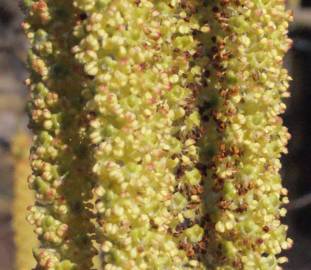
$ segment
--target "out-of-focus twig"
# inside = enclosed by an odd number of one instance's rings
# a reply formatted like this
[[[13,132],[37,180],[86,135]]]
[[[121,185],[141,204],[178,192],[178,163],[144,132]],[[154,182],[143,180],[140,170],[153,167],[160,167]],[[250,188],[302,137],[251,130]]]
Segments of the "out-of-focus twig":
[[[9,199],[4,197],[5,198],[0,198],[0,212],[2,216],[4,216],[9,215],[10,211],[10,203]]]
[[[307,206],[311,205],[311,193],[309,193],[297,199],[292,201],[288,206],[287,209],[290,210],[295,210],[300,209]]]
[[[311,27],[311,8],[297,8],[293,10],[294,16],[294,26],[298,26]]]

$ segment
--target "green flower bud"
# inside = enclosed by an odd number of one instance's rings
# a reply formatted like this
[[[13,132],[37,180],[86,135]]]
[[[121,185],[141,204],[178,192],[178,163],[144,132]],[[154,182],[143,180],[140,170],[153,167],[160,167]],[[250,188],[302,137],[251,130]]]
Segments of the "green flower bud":
[[[198,242],[202,240],[204,233],[204,229],[199,226],[197,224],[192,227],[187,229],[184,231],[185,235],[189,240],[189,241],[194,242]]]

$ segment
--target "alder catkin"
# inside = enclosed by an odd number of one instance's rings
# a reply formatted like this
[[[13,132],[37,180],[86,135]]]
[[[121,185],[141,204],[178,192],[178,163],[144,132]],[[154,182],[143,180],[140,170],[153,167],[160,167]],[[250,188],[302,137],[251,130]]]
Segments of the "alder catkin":
[[[207,269],[266,269],[281,269],[281,265],[287,258],[278,256],[283,249],[288,249],[293,242],[286,238],[287,226],[283,225],[280,220],[286,213],[283,204],[288,202],[287,191],[282,185],[279,171],[281,167],[280,158],[282,153],[287,153],[286,145],[290,136],[280,117],[287,106],[281,100],[289,95],[287,91],[290,78],[283,66],[283,58],[291,43],[287,36],[288,26],[291,16],[285,9],[284,0],[268,0],[255,1],[251,0],[229,1],[212,1],[206,5],[204,18],[209,22],[211,30],[204,41],[209,52],[206,68],[206,89],[202,92],[201,103],[206,99],[206,103],[202,108],[202,114],[210,117],[206,124],[206,136],[202,146],[204,158],[209,169],[205,182],[206,192],[205,196],[207,249],[206,264]]]
[[[36,204],[31,210],[29,221],[34,224],[42,246],[35,254],[40,269],[90,269],[95,246],[99,245],[102,268],[106,270],[175,269],[206,269],[229,270],[279,269],[287,258],[278,256],[282,250],[291,247],[291,240],[286,238],[287,227],[280,222],[286,211],[282,206],[288,200],[279,175],[281,154],[287,152],[286,147],[289,135],[280,118],[286,107],[281,99],[289,95],[287,91],[289,78],[283,66],[283,58],[290,45],[287,35],[288,24],[291,19],[283,0],[216,0],[212,1],[156,0],[76,0],[72,1],[52,0],[28,1],[28,16],[24,27],[32,46],[29,61],[32,72],[28,83],[32,92],[31,107],[31,126],[35,134],[32,161],[33,174],[28,182],[36,192]],[[93,203],[96,220],[91,212]]]
[[[30,126],[34,134],[33,145],[31,151],[31,162],[32,174],[29,178],[29,186],[36,191],[36,201],[34,206],[30,207],[28,221],[35,226],[35,231],[40,241],[40,247],[34,251],[37,262],[37,269],[57,270],[78,269],[84,270],[91,268],[94,251],[91,240],[94,229],[91,221],[92,215],[90,211],[88,202],[91,198],[92,180],[89,175],[88,161],[82,137],[77,132],[83,125],[83,121],[81,97],[81,83],[83,79],[83,75],[70,50],[77,41],[72,32],[76,24],[79,20],[71,1],[53,0],[46,1],[40,0],[26,2],[26,19],[23,26],[31,46],[28,58],[30,78],[25,81],[31,91],[31,98],[29,106],[30,116]]]
[[[203,265],[184,247],[200,241],[203,235],[203,230],[198,224],[181,229],[187,214],[189,220],[196,218],[195,210],[201,211],[199,203],[186,194],[186,189],[200,182],[199,174],[193,165],[198,156],[194,141],[187,137],[199,124],[199,115],[196,109],[191,85],[200,80],[200,67],[189,63],[196,51],[197,44],[192,35],[194,29],[200,30],[197,15],[194,8],[199,4],[183,7],[179,1],[120,1],[102,1],[100,5],[90,1],[76,1],[75,3],[87,16],[80,28],[76,29],[77,36],[85,35],[80,44],[73,48],[76,57],[84,67],[84,72],[93,78],[86,84],[83,94],[87,102],[85,109],[90,121],[88,133],[91,147],[93,151],[93,172],[97,180],[97,188],[93,191],[97,197],[96,206],[99,226],[97,239],[101,245],[104,261],[104,269],[202,269]],[[178,180],[177,176],[177,167],[181,167],[186,176]],[[192,203],[192,208],[184,211]]]

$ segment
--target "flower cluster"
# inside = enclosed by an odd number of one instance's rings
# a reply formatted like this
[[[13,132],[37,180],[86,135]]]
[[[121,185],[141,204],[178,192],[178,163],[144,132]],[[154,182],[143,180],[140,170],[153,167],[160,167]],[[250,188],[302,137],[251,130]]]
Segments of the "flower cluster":
[[[81,76],[78,65],[71,54],[70,49],[76,41],[71,31],[76,23],[76,16],[74,7],[68,1],[49,1],[39,0],[27,2],[27,17],[23,27],[30,42],[32,49],[29,53],[28,61],[31,72],[30,78],[25,81],[31,91],[31,100],[29,108],[31,118],[30,126],[34,134],[34,141],[31,153],[31,162],[32,174],[29,178],[29,186],[36,191],[36,200],[35,205],[29,208],[28,221],[36,226],[35,231],[40,241],[40,248],[35,253],[39,269],[87,269],[91,267],[94,253],[90,237],[93,231],[93,226],[90,221],[91,214],[86,205],[91,196],[91,182],[87,180],[89,174],[83,148],[83,138],[77,136],[75,130],[80,129],[83,118],[80,111],[83,105],[79,98],[81,90]]]
[[[290,45],[287,35],[288,24],[291,18],[290,14],[285,11],[284,1],[279,0],[267,1],[252,1],[248,0],[234,1],[218,0],[205,7],[205,18],[210,24],[212,34],[205,36],[206,47],[210,53],[206,57],[209,62],[206,66],[206,89],[202,94],[200,101],[208,104],[202,107],[202,115],[208,115],[209,119],[206,124],[206,135],[203,148],[203,156],[208,159],[207,164],[209,168],[205,182],[207,191],[205,199],[207,236],[209,240],[207,250],[206,265],[216,269],[281,269],[279,265],[286,262],[286,257],[276,257],[283,249],[287,249],[292,245],[292,241],[286,238],[287,226],[281,224],[280,219],[287,211],[281,206],[288,201],[287,190],[282,187],[279,171],[281,166],[280,155],[287,152],[286,145],[290,136],[279,115],[283,113],[286,107],[281,98],[288,97],[287,92],[289,77],[282,67],[283,57]]]
[[[282,205],[288,201],[279,175],[281,154],[285,153],[289,135],[279,116],[286,108],[281,98],[288,96],[287,90],[289,78],[282,66],[282,59],[290,44],[286,34],[290,17],[282,0],[199,1],[169,0],[154,1],[150,0],[38,0],[28,1],[28,15],[24,28],[33,48],[28,57],[32,76],[26,81],[31,90],[31,126],[35,134],[31,165],[33,172],[28,184],[36,191],[36,204],[30,208],[29,221],[34,225],[42,245],[34,253],[40,269],[91,269],[94,250],[92,240],[95,236],[102,255],[102,265],[105,270],[182,269],[246,269],[279,269],[286,258],[277,256],[282,250],[291,247],[291,240],[286,238],[287,227],[279,220],[286,212]]]
[[[92,1],[75,1],[76,6],[83,11],[85,19],[75,30],[77,37],[85,36],[77,47],[72,48],[77,60],[84,65],[84,71],[90,78],[83,92],[84,97],[87,101],[85,111],[89,118],[89,133],[90,146],[93,150],[93,172],[97,180],[97,186],[94,190],[98,220],[98,238],[104,257],[104,269],[199,269],[203,268],[193,253],[192,244],[202,240],[203,229],[194,222],[196,210],[200,211],[199,196],[186,194],[187,189],[194,187],[200,182],[199,174],[192,166],[199,157],[195,142],[190,137],[190,132],[199,126],[199,115],[195,107],[194,91],[190,86],[200,80],[200,67],[189,63],[198,48],[192,34],[194,30],[201,31],[195,10],[181,5],[181,1],[120,1],[104,1],[99,5]]]

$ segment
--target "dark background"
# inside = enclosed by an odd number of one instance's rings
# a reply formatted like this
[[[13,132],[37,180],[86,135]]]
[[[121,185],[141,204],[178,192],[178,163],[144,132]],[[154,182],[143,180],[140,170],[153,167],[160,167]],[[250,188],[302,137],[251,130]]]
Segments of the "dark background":
[[[302,0],[301,5],[303,7],[311,7],[311,1],[309,0]]]
[[[296,21],[291,28],[290,35],[294,42],[294,46],[288,54],[285,62],[294,80],[291,85],[291,91],[292,97],[287,101],[288,109],[283,118],[293,137],[289,145],[289,154],[283,158],[283,173],[284,184],[289,190],[289,195],[291,202],[288,207],[288,214],[284,222],[289,225],[289,236],[294,239],[294,247],[286,254],[289,258],[289,262],[284,269],[291,270],[311,270],[311,264],[311,131],[311,13],[307,9],[302,12],[304,17],[310,20],[304,20],[300,23],[300,9],[296,13]],[[27,49],[26,41],[20,28],[20,24],[22,20],[22,15],[16,0],[0,0],[0,270],[12,270],[14,255],[14,246],[12,238],[13,232],[10,224],[12,218],[10,210],[12,199],[12,181],[13,163],[10,155],[11,139],[18,129],[25,129],[27,121],[25,115],[25,103],[27,96],[27,91],[22,82],[26,78],[25,57]],[[302,0],[300,6],[311,7],[311,0]]]

